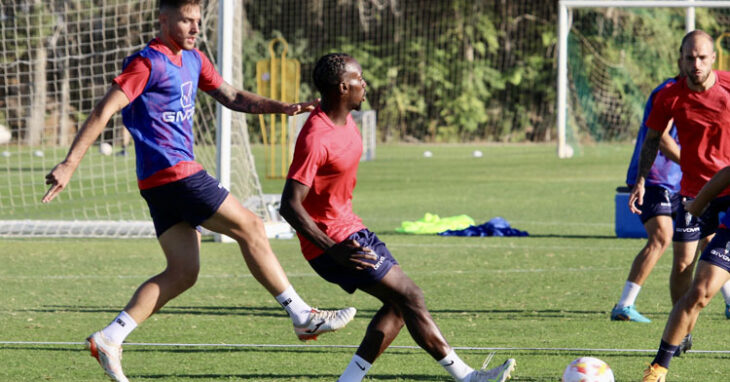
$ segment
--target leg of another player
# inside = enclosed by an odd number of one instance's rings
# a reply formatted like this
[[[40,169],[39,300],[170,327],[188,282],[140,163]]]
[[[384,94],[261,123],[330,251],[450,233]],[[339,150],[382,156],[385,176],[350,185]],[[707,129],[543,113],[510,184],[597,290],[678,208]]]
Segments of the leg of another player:
[[[197,280],[200,267],[199,253],[200,243],[200,233],[184,221],[171,227],[162,234],[158,239],[167,261],[166,267],[164,271],[143,283],[137,290],[127,305],[124,310],[139,324],[156,312],[169,301],[194,285]]]
[[[385,303],[394,305],[402,314],[403,321],[416,343],[434,358],[440,360],[451,350],[446,340],[442,335],[426,306],[422,290],[402,271],[401,267],[396,265],[383,278],[379,283],[362,289]]]
[[[399,310],[393,304],[385,304],[378,311],[369,323],[366,333],[357,350],[347,367],[338,380],[338,382],[358,382],[362,380],[367,373],[374,362],[387,348],[398,335],[405,323]]]
[[[701,310],[708,304],[712,297],[716,294],[723,284],[730,280],[730,273],[723,269],[706,261],[699,261],[695,277],[689,290],[674,306],[667,321],[660,346],[651,367],[658,365],[666,370],[680,343],[685,336],[692,331]]]
[[[727,319],[730,319],[730,282],[728,282],[723,285],[721,289],[721,292],[723,296],[725,303],[725,315]]]
[[[384,350],[395,337],[404,323],[415,342],[436,360],[458,381],[466,381],[471,380],[478,381],[485,380],[503,381],[509,378],[515,362],[511,359],[496,368],[486,371],[476,371],[464,363],[447,343],[427,308],[422,290],[402,271],[401,267],[395,265],[380,282],[372,286],[361,288],[366,292],[381,300],[386,306],[392,305],[395,309],[380,310],[383,314],[380,322],[374,322],[366,334],[356,355],[373,360]],[[341,382],[357,381],[361,379],[340,379]]]
[[[202,223],[202,226],[215,232],[227,235],[237,242],[248,268],[254,277],[268,292],[274,296],[278,295],[288,288],[290,284],[284,271],[272,250],[266,235],[264,225],[261,219],[243,206],[230,194],[229,194],[214,215]]]
[[[262,220],[239,203],[230,193],[214,215],[200,225],[212,231],[227,235],[237,242],[249,270],[257,281],[282,305],[289,315],[295,327],[295,331],[301,340],[316,339],[317,334],[336,330],[345,326],[355,316],[356,308],[347,308],[335,311],[322,311],[314,309],[301,298],[290,283],[282,267],[270,246]]]
[[[639,285],[643,285],[656,263],[666,250],[671,242],[673,231],[673,221],[670,216],[660,215],[646,221],[644,225],[648,236],[647,243],[637,255],[632,265],[628,278],[628,280]]]
[[[671,216],[660,215],[647,220],[644,224],[648,237],[646,244],[637,255],[633,262],[620,299],[611,312],[611,320],[624,320],[640,322],[650,322],[650,320],[643,316],[635,309],[634,305],[642,286],[653,269],[659,259],[664,253],[671,242],[673,231],[673,222]]]
[[[87,347],[109,376],[114,380],[120,382],[128,382],[121,365],[122,344],[126,337],[140,324],[169,301],[194,285],[197,279],[200,265],[199,260],[200,234],[187,223],[178,223],[167,230],[158,238],[167,261],[167,265],[164,271],[146,281],[139,287],[122,312],[106,327],[100,331],[92,334],[87,340]]]
[[[673,245],[674,252],[672,268],[670,275],[670,294],[673,305],[687,292],[691,285],[692,281],[692,274],[694,262],[698,248],[698,241],[689,241],[687,242],[674,242]]]

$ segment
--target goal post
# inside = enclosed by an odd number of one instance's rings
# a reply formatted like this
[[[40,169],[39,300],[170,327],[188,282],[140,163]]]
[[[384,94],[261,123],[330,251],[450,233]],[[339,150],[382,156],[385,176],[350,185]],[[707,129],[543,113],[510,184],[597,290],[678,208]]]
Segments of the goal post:
[[[156,237],[145,201],[140,197],[136,179],[134,150],[121,151],[124,127],[119,112],[108,124],[97,142],[90,148],[66,189],[50,204],[41,204],[40,200],[47,188],[43,178],[65,155],[74,136],[93,107],[108,89],[112,79],[120,73],[123,59],[144,47],[157,33],[157,0],[71,0],[60,2],[0,2],[0,131],[0,153],[0,237],[48,236],[63,237],[104,237],[123,238]],[[194,123],[195,157],[209,172],[214,173],[237,198],[265,220],[268,214],[253,161],[245,116],[220,107],[210,96],[198,94]],[[201,27],[197,47],[209,57],[226,81],[239,88],[243,88],[243,64],[241,59],[244,18],[243,3],[233,0],[211,0],[203,3],[201,10]]]
[[[559,158],[568,158],[572,156],[575,148],[568,142],[571,131],[568,126],[570,103],[569,61],[570,43],[569,35],[572,27],[574,10],[586,9],[627,8],[676,8],[685,10],[684,25],[684,32],[695,30],[696,19],[695,8],[730,8],[730,1],[677,0],[560,0],[558,4],[558,67],[556,111],[558,143],[557,152]]]

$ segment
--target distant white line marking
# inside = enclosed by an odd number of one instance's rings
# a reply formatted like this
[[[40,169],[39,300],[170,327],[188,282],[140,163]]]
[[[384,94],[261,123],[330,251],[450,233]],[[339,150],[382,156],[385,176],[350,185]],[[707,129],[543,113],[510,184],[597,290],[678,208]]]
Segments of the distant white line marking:
[[[561,268],[544,268],[522,269],[491,269],[487,268],[464,270],[458,270],[410,271],[407,273],[415,275],[464,274],[477,274],[481,273],[498,274],[523,273],[542,273],[549,272],[553,273],[590,272],[602,272],[621,271],[626,269],[625,265],[620,267],[583,267]],[[0,280],[74,280],[97,279],[135,279],[148,278],[150,275],[119,275],[115,276],[101,275],[0,275]],[[228,279],[243,278],[252,278],[253,276],[249,274],[232,275],[232,274],[201,274],[198,278]],[[306,278],[307,277],[320,277],[314,273],[289,273],[288,277]],[[655,269],[671,269],[669,265],[655,266]]]
[[[200,343],[196,344],[180,343],[124,343],[125,348],[130,346],[149,347],[196,347],[201,348],[205,347],[214,348],[358,348],[359,345],[314,345],[292,344],[208,344]],[[630,349],[594,348],[557,348],[535,347],[466,347],[454,346],[453,348],[457,350],[509,351],[537,351],[560,352],[579,352],[632,353],[655,353],[656,349]],[[84,342],[57,342],[35,341],[0,341],[0,345],[18,345],[22,346],[43,345],[53,346],[64,345],[84,345]],[[726,354],[730,354],[730,350],[691,350],[687,353]],[[390,346],[391,349],[398,349],[421,350],[419,346]]]

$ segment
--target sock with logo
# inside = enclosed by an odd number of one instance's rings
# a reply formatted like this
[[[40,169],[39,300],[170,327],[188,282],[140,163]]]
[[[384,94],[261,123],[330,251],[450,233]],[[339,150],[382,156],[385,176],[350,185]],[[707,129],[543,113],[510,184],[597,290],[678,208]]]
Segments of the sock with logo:
[[[301,298],[294,289],[291,284],[288,288],[279,295],[274,298],[282,305],[289,315],[292,321],[295,326],[301,326],[307,323],[312,308],[305,302]]]
[[[662,338],[657,354],[652,363],[653,364],[657,364],[668,369],[671,360],[673,356],[679,347],[679,345],[672,345],[666,342]]]
[[[338,380],[338,382],[360,382],[365,376],[371,367],[372,365],[356,354],[352,358],[349,364],[343,373]]]
[[[617,308],[623,308],[629,306],[634,305],[637,297],[641,289],[641,285],[639,285],[630,281],[626,281],[621,297],[617,305]]]
[[[123,310],[109,325],[102,330],[102,334],[113,343],[120,345],[124,342],[125,338],[137,327],[136,321]]]
[[[454,378],[458,381],[467,381],[469,376],[474,370],[462,361],[453,349],[442,359],[437,362]]]

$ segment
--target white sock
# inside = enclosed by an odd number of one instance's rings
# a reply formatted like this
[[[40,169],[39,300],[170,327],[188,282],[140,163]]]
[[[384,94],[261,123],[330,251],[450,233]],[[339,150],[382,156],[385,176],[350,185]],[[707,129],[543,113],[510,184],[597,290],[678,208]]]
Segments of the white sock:
[[[116,344],[121,345],[129,334],[137,327],[137,324],[132,317],[128,315],[125,311],[122,311],[109,325],[102,330],[102,332],[107,339]]]
[[[617,305],[617,308],[622,308],[630,306],[635,304],[636,299],[642,287],[639,285],[630,281],[626,281],[626,283],[623,290],[622,295]]]
[[[724,298],[726,304],[730,304],[730,281],[728,282],[727,282],[721,287],[721,291]]]
[[[474,370],[462,361],[453,349],[442,359],[437,362],[456,380],[461,382],[466,381],[469,376]]]
[[[294,325],[300,326],[307,323],[312,308],[305,302],[301,298],[294,289],[291,284],[286,290],[274,298],[282,305],[289,315],[292,320]]]
[[[352,358],[349,364],[338,380],[338,382],[360,382],[365,376],[371,367],[372,365],[356,354]]]

